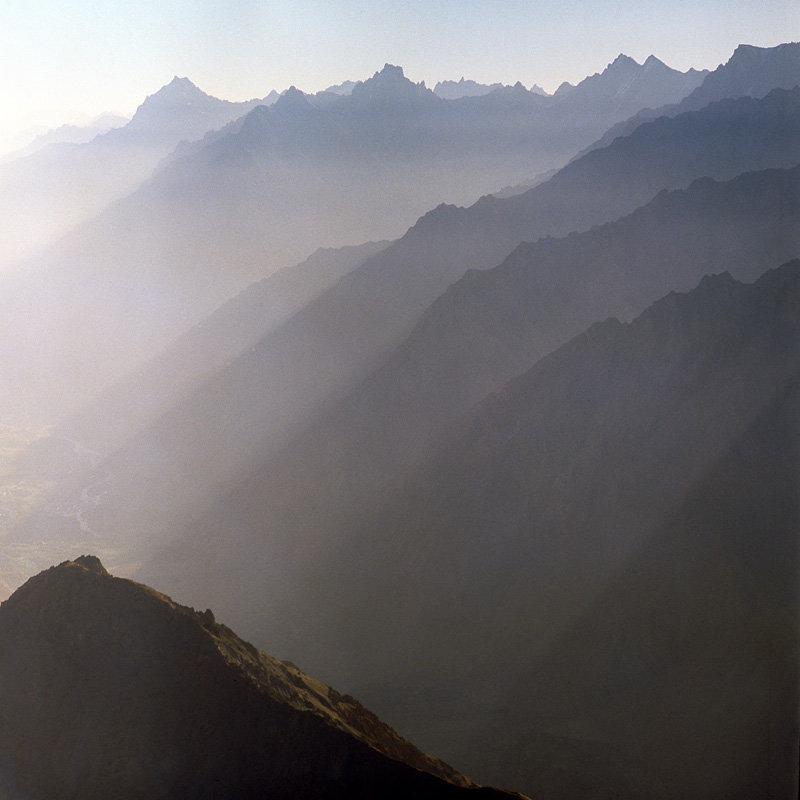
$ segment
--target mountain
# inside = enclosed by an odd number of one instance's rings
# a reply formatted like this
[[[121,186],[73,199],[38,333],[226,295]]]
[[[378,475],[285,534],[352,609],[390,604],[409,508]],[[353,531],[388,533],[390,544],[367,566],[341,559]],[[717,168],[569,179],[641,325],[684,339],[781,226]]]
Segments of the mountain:
[[[129,118],[113,114],[106,114],[98,117],[88,124],[83,126],[73,125],[62,125],[40,134],[27,146],[2,158],[6,161],[27,156],[50,144],[81,144],[91,141],[97,136],[116,128],[122,127],[129,122]]]
[[[188,79],[175,76],[171,81],[157,92],[147,97],[137,109],[130,122],[124,128],[109,135],[107,142],[136,139],[144,139],[161,143],[168,152],[182,140],[197,140],[209,131],[221,128],[264,102],[260,100],[252,100],[245,102],[231,102],[213,97],[205,93]]]
[[[466,80],[462,76],[459,81],[455,81],[449,80],[437,82],[433,90],[435,94],[443,99],[450,100],[458,99],[469,96],[479,96],[487,94],[496,89],[503,87],[502,83],[484,84],[478,83],[472,80]]]
[[[742,44],[738,46],[728,61],[709,74],[702,83],[679,104],[680,111],[699,108],[718,99],[743,96],[763,97],[775,88],[792,89],[800,83],[800,42],[788,42],[769,49]]]
[[[479,401],[588,326],[611,315],[629,320],[666,291],[686,291],[705,274],[728,268],[738,279],[753,280],[775,263],[800,255],[800,240],[794,221],[800,212],[800,166],[791,170],[751,173],[722,184],[703,178],[684,190],[662,194],[630,216],[579,235],[522,245],[495,269],[469,273],[431,305],[405,340],[334,407],[275,456],[253,461],[241,482],[201,520],[187,525],[187,544],[197,560],[219,563],[218,555],[202,555],[206,546],[214,552],[229,530],[254,544],[266,534],[279,538],[297,535],[323,539],[365,515],[414,472],[417,464],[457,419]],[[125,518],[124,508],[132,509],[131,527],[145,506],[163,509],[176,495],[173,466],[146,472],[135,482],[138,491],[117,505],[111,488],[106,499],[111,508],[100,516],[110,531]],[[131,464],[141,465],[150,442],[169,442],[169,425],[161,424],[125,457]],[[168,475],[160,497],[147,484],[147,474]],[[123,458],[111,458],[105,468],[126,475]],[[184,570],[176,550],[175,576]],[[177,450],[188,463],[188,450]],[[190,572],[187,584],[198,579]]]
[[[649,765],[673,796],[747,798],[758,797],[793,798],[797,793],[798,711],[798,634],[797,569],[800,516],[798,512],[798,415],[800,382],[795,378],[727,450],[670,521],[664,524],[524,679],[525,705],[515,705],[521,693],[515,686],[509,694],[509,712],[537,719],[536,726],[598,737]],[[521,752],[513,743],[503,754],[510,770],[487,758],[485,776],[495,771],[526,786],[536,786],[538,778],[531,769],[527,780],[520,774]],[[506,743],[501,741],[494,752],[502,752]]]
[[[364,695],[382,715],[414,733],[414,739],[486,781],[512,766],[526,777],[520,788],[534,796],[561,797],[564,791],[547,794],[519,760],[531,735],[564,736],[589,748],[588,762],[570,764],[575,779],[609,747],[618,765],[635,764],[634,786],[643,778],[654,791],[622,796],[746,797],[761,773],[762,729],[754,723],[779,708],[773,754],[786,751],[787,717],[796,708],[778,701],[790,689],[787,659],[796,654],[797,440],[797,379],[800,363],[800,262],[796,261],[744,285],[725,273],[704,279],[691,293],[670,293],[629,324],[612,319],[593,326],[475,407],[375,513],[350,519],[313,538],[302,524],[276,531],[265,526],[233,565],[229,557],[246,511],[227,504],[226,537],[211,536],[214,559],[182,562],[184,576],[202,566],[229,597],[234,574],[242,582],[244,562],[254,581],[242,593],[259,598],[259,615],[269,608],[257,635]],[[770,699],[762,639],[751,641],[737,666],[734,644],[746,644],[763,619],[775,630],[774,693]],[[604,595],[630,579],[640,594],[613,601],[614,615],[606,618]],[[250,630],[257,629],[244,597],[230,605]],[[735,483],[715,476],[729,454],[737,460]],[[561,646],[575,625],[589,649]],[[713,526],[714,535],[699,534],[692,520]],[[735,755],[747,752],[752,754],[755,773]],[[759,435],[753,450],[740,446],[755,431]],[[194,559],[192,546],[175,549],[184,558]],[[736,743],[725,757],[704,758]],[[678,536],[665,555],[660,542]],[[692,744],[681,747],[681,730]]]
[[[56,438],[78,439],[91,450],[109,452],[155,419],[203,380],[246,351],[343,277],[389,245],[386,241],[336,249],[321,249],[303,263],[280,271],[251,285],[177,340],[139,371],[120,382],[58,428],[55,433]]]
[[[728,61],[706,75],[701,84],[679,102],[661,105],[652,102],[630,118],[613,126],[591,147],[603,147],[619,136],[628,135],[644,122],[664,116],[676,116],[687,111],[697,110],[710,103],[729,98],[748,97],[761,98],[777,88],[792,89],[800,84],[800,43],[790,42],[766,49],[743,44],[738,46]]]
[[[161,160],[182,140],[200,138],[209,130],[223,126],[255,107],[260,101],[230,103],[205,94],[187,79],[177,77],[142,103],[130,121],[81,143],[62,142],[49,145],[29,155],[0,165],[0,268],[4,269],[37,255],[73,227],[97,214],[110,203],[134,190],[151,174]]]
[[[1,686],[0,757],[4,772],[29,798],[118,797],[298,798],[513,797],[510,793],[479,788],[447,765],[420,752],[353,699],[301,673],[296,667],[263,654],[215,620],[211,611],[195,612],[144,586],[110,576],[96,557],[82,556],[34,576],[0,607],[0,682]]]
[[[326,92],[338,95],[349,95],[356,83],[355,81],[347,80],[339,84],[333,85],[324,90]]]
[[[679,101],[670,98],[683,98],[697,88],[706,76],[708,71],[691,70],[682,73],[669,67],[651,54],[641,65],[628,56],[621,54],[602,71],[584,79],[575,86],[562,85],[554,96],[556,102],[576,108],[580,107],[587,108],[599,107],[604,109],[637,106],[642,108]],[[710,100],[701,105],[707,105]]]
[[[286,319],[372,255],[384,248],[388,243],[370,243],[356,247],[319,251],[302,264],[281,271],[249,287],[181,337],[151,362],[113,386],[64,422],[26,448],[9,471],[16,486],[40,487],[57,484],[56,496],[47,503],[69,508],[69,493],[103,457],[107,456],[193,390],[195,386],[219,370],[228,362],[244,353]],[[7,504],[2,510],[4,533],[15,524],[17,515]],[[6,542],[6,557],[2,563],[12,584],[15,571],[8,560],[12,547]],[[63,515],[56,525],[63,532],[67,526]]]
[[[400,240],[366,262],[214,376],[99,467],[91,484],[110,471],[116,476],[115,486],[105,486],[103,502],[90,510],[93,529],[121,538],[123,530],[174,530],[191,508],[194,514],[243,471],[256,473],[306,428],[354,391],[408,335],[427,306],[469,268],[487,267],[505,258],[519,240],[583,228],[631,209],[666,185],[680,185],[699,173],[728,176],[743,166],[798,162],[800,93],[778,92],[763,101],[736,100],[639,128],[633,135],[568,166],[549,181],[519,197],[504,200],[484,199],[468,210],[442,206],[425,217]],[[580,294],[547,279],[549,269],[531,270],[531,287],[519,276],[504,288],[504,277],[528,275],[524,248],[515,255],[517,267],[498,271],[495,299],[486,304],[476,275],[464,283],[476,290],[422,346],[401,351],[394,363],[409,380],[393,384],[390,369],[374,404],[376,425],[362,424],[357,440],[369,442],[379,419],[406,420],[413,434],[402,455],[379,434],[377,441],[403,465],[447,415],[450,402],[464,407],[584,327],[610,313],[635,314],[662,292],[687,286],[705,271],[724,267],[725,253],[730,252],[731,267],[750,279],[769,265],[797,254],[790,216],[784,210],[796,204],[796,172],[765,174],[722,188],[706,180],[687,196],[663,197],[648,211],[622,225],[561,242],[545,241],[533,247],[556,276],[567,266]],[[588,283],[574,265],[598,263],[598,284]],[[635,272],[653,256],[660,270]],[[535,304],[539,289],[554,305]],[[530,338],[515,344],[517,329]],[[198,457],[198,442],[212,454]],[[763,218],[751,210],[764,204]],[[600,275],[611,276],[607,286],[599,282]],[[724,209],[714,218],[717,201]]]
[[[621,119],[617,101],[606,117],[600,99],[591,109],[563,104],[549,112],[550,99],[531,94],[520,85],[479,97],[447,102],[404,77],[399,67],[387,66],[323,109],[297,90],[285,92],[271,107],[258,106],[241,121],[184,149],[140,189],[75,231],[35,263],[4,307],[7,326],[23,328],[7,336],[24,343],[31,329],[42,330],[25,356],[25,369],[39,385],[14,388],[15,395],[57,398],[66,411],[138,366],[247,285],[282,266],[296,263],[320,245],[330,246],[397,235],[444,196],[470,199],[544,166],[561,163],[579,147],[595,138],[612,117]],[[154,111],[197,95],[188,83],[174,80],[159,102],[151,97],[117,137],[145,129]],[[525,236],[515,233],[501,257]]]

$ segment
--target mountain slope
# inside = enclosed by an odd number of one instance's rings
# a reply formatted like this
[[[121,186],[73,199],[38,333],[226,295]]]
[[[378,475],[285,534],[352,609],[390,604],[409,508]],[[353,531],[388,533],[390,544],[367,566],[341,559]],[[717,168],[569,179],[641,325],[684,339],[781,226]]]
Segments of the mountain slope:
[[[723,185],[704,179],[681,191],[663,194],[631,216],[579,235],[522,246],[497,268],[469,275],[449,288],[428,310],[403,344],[330,412],[296,439],[276,457],[266,459],[199,523],[188,525],[190,540],[200,535],[210,544],[232,530],[256,543],[262,536],[324,538],[367,513],[404,479],[462,413],[596,320],[614,315],[627,319],[669,290],[687,291],[705,273],[728,268],[739,279],[754,280],[771,265],[800,254],[800,241],[795,220],[800,214],[800,169],[747,174]],[[109,525],[119,517],[109,511]],[[146,504],[128,501],[133,509]],[[145,486],[141,497],[151,496]]]
[[[121,797],[296,798],[301,796],[325,798],[511,796],[499,791],[481,790],[442,762],[422,754],[354,700],[302,674],[298,669],[260,652],[215,621],[212,612],[197,613],[146,587],[110,576],[95,557],[83,556],[33,577],[0,607],[0,673],[2,720],[0,724],[0,760],[30,797]]]
[[[655,797],[665,782],[668,797],[685,797],[663,780],[681,753],[671,745],[662,753],[630,745],[647,722],[644,711],[618,737],[544,724],[543,695],[532,685],[529,703],[520,683],[659,529],[698,491],[721,458],[789,386],[800,365],[800,263],[793,262],[747,286],[724,274],[704,280],[689,294],[670,294],[628,325],[612,320],[595,325],[477,407],[380,510],[365,517],[341,520],[312,538],[300,517],[277,529],[237,511],[236,496],[217,510],[213,533],[204,543],[191,539],[146,569],[191,598],[196,580],[204,586],[227,585],[218,599],[249,631],[362,693],[382,714],[414,732],[414,738],[467,770],[496,781],[491,762],[468,731],[494,742],[491,726],[500,717],[503,744],[495,763],[510,769],[530,733],[609,742],[623,775],[645,775]],[[789,457],[774,462],[775,486],[789,486],[797,472]],[[274,612],[272,618],[256,620],[247,598],[257,596]],[[759,461],[740,479],[761,486]],[[523,709],[513,724],[501,715],[506,703]],[[537,795],[536,776],[529,772],[522,789]],[[682,770],[702,785],[712,772]],[[396,686],[416,686],[417,694],[398,696]],[[707,730],[731,717],[710,715]],[[245,590],[236,599],[229,590],[234,581]],[[259,532],[255,538],[236,536],[241,528]],[[641,702],[655,702],[644,682]],[[719,741],[746,735],[740,726]],[[692,702],[701,703],[704,673]],[[720,767],[720,780],[734,779],[727,767]],[[717,797],[705,789],[692,797]],[[162,572],[171,559],[180,568]],[[640,765],[626,774],[628,762]]]
[[[777,88],[792,89],[800,84],[800,43],[790,42],[771,48],[762,48],[743,44],[738,46],[729,60],[707,75],[699,86],[677,103],[662,105],[651,103],[629,119],[614,125],[593,145],[592,149],[610,144],[616,137],[628,135],[645,122],[663,116],[676,116],[687,111],[697,110],[710,103],[729,98],[748,97],[761,98]]]
[[[596,219],[619,208],[635,205],[662,184],[680,184],[696,173],[727,175],[740,165],[800,161],[800,92],[776,92],[763,101],[747,100],[718,104],[707,109],[643,127],[632,136],[570,165],[550,181],[518,198],[502,201],[487,199],[467,210],[442,207],[426,216],[400,240],[360,267],[200,388],[104,466],[119,476],[119,500],[111,491],[93,521],[98,530],[123,530],[130,509],[136,509],[135,530],[160,527],[160,514],[173,528],[185,513],[237,476],[240,469],[267,464],[273,454],[359,384],[409,331],[426,306],[469,267],[485,267],[505,257],[523,231],[536,235]],[[635,284],[643,294],[626,296],[625,281],[635,277],[636,265],[628,262],[632,274],[624,276],[612,257],[601,263],[614,282],[608,288],[584,283],[586,296],[569,298],[562,287],[545,283],[511,293],[509,308],[531,337],[531,323],[541,319],[541,306],[532,318],[523,302],[545,286],[555,304],[550,333],[537,329],[540,340],[515,349],[515,327],[501,322],[501,334],[491,328],[505,314],[502,281],[498,280],[497,297],[481,312],[482,301],[460,321],[446,323],[432,349],[437,354],[450,343],[459,346],[446,369],[454,374],[441,383],[457,399],[457,384],[470,370],[459,373],[459,361],[489,364],[489,385],[477,381],[465,399],[475,399],[494,382],[515,373],[592,321],[610,313],[632,314],[675,285],[667,256],[672,250],[685,272],[682,289],[704,272],[703,259],[711,258],[707,269],[722,268],[726,249],[737,253],[743,276],[756,277],[752,267],[795,256],[791,219],[783,204],[793,205],[794,172],[782,177],[775,175],[759,188],[758,177],[737,201],[738,186],[718,190],[710,183],[698,185],[693,218],[669,210],[669,198],[661,198],[655,218],[645,214],[619,229],[621,238],[615,241],[613,228],[573,242],[542,242],[533,252],[545,253],[555,271],[572,258],[592,261],[595,247],[623,254],[632,236],[644,260],[650,235],[664,261],[664,272],[653,274],[655,290],[648,292],[645,278]],[[714,203],[727,191],[734,192],[713,236],[716,246],[703,241],[702,220],[714,221]],[[684,223],[703,255],[694,269],[690,248],[680,245]],[[503,336],[506,362],[490,377],[496,336]],[[482,322],[497,310],[484,331],[467,326],[460,345],[459,332],[472,315]],[[560,302],[580,302],[571,321],[560,314]],[[765,204],[762,232],[745,195],[758,205]],[[194,443],[202,441],[209,456],[198,459]],[[524,248],[517,255],[517,273],[525,272]],[[475,282],[476,298],[485,287],[473,276],[464,285]],[[469,339],[478,335],[473,362]],[[659,213],[670,228],[659,231]],[[530,273],[544,281],[548,270]],[[142,509],[153,521],[143,526]]]
[[[258,107],[237,124],[180,151],[146,185],[73,233],[35,262],[36,274],[16,287],[3,315],[22,329],[7,336],[24,343],[28,330],[37,329],[31,351],[22,356],[39,384],[14,390],[75,405],[120,376],[126,365],[132,370],[247,285],[278,268],[296,263],[320,246],[336,246],[399,235],[424,211],[444,199],[464,202],[560,164],[624,114],[615,106],[601,113],[602,95],[589,111],[583,103],[558,103],[515,86],[480,97],[446,101],[404,77],[400,68],[387,65],[378,74],[320,108],[296,89],[287,91],[270,108]],[[500,257],[526,236],[515,230]],[[31,383],[30,375],[22,373],[20,383]],[[125,129],[139,124],[139,113]],[[182,97],[184,84],[173,88]]]
[[[110,203],[133,190],[151,174],[161,160],[182,140],[198,139],[211,129],[220,128],[254,108],[260,101],[233,103],[208,96],[187,79],[178,77],[144,100],[130,121],[84,143],[73,144],[63,143],[50,145],[32,154],[0,166],[0,267],[35,256],[77,224],[97,214]]]
[[[796,378],[725,453],[672,519],[654,534],[623,572],[527,676],[523,687],[528,700],[514,711],[537,727],[600,739],[634,754],[654,770],[673,796],[747,798],[757,797],[794,798],[797,792],[798,710],[798,611],[797,571],[800,528],[798,470],[800,459],[800,382]],[[503,756],[509,764],[519,763],[513,744]],[[510,773],[489,762],[483,775]],[[535,786],[538,778],[533,772],[519,785]],[[520,694],[510,693],[512,705]]]

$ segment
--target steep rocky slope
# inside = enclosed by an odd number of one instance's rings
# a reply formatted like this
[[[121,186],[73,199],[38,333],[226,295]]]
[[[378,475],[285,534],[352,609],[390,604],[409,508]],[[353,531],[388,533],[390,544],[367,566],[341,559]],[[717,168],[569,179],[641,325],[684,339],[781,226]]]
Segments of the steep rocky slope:
[[[287,664],[256,650],[214,619],[212,612],[197,613],[146,587],[110,576],[95,557],[83,556],[34,576],[0,607],[0,764],[30,798],[263,798],[406,798],[511,797],[502,791],[481,790],[444,763],[421,753],[349,696],[343,696]]]
[[[555,736],[585,743],[583,766],[570,765],[563,774],[595,773],[589,783],[601,786],[649,786],[644,796],[716,798],[714,787],[730,786],[745,795],[729,757],[706,770],[676,742],[693,714],[704,715],[703,702],[735,703],[735,682],[710,692],[714,671],[697,673],[689,661],[681,674],[687,701],[658,751],[659,724],[650,729],[647,712],[620,717],[620,735],[614,735],[614,708],[602,719],[602,730],[567,724],[572,718],[604,713],[590,706],[559,711],[555,687],[564,676],[564,698],[574,700],[567,675],[592,674],[592,650],[571,649],[547,673],[549,690],[524,680],[660,532],[692,498],[703,498],[717,464],[762,417],[780,419],[773,407],[785,394],[786,452],[763,474],[771,456],[742,460],[738,483],[752,482],[752,510],[762,496],[769,509],[771,494],[759,488],[765,479],[779,489],[796,485],[796,408],[790,388],[800,365],[800,263],[793,262],[745,285],[725,274],[705,279],[691,293],[667,295],[628,325],[612,319],[596,324],[476,407],[404,486],[373,516],[342,521],[314,537],[288,515],[277,530],[263,525],[260,536],[236,537],[243,525],[231,502],[224,537],[216,529],[198,558],[191,539],[172,553],[172,579],[191,597],[193,583],[245,581],[273,613],[259,631],[246,597],[227,596],[231,611],[255,633],[370,698],[370,704],[462,768],[492,779],[493,763],[527,778],[520,788],[536,795],[538,777],[521,765],[532,753],[529,736]],[[694,637],[692,625],[714,609],[703,605],[705,557],[689,549],[685,569],[696,610],[680,616],[681,636]],[[701,728],[711,740],[747,742],[749,717],[709,713]],[[763,545],[779,563],[791,557],[792,519],[790,490],[776,509],[781,532]],[[771,593],[769,574],[755,572],[738,629],[735,614],[726,618],[732,641],[746,641],[751,630],[749,603],[761,592]],[[659,704],[642,668],[632,689],[643,710]],[[670,559],[649,561],[647,587],[671,582]],[[728,520],[737,517],[737,491],[718,500]],[[604,660],[609,672],[592,680],[623,681],[622,665]],[[776,620],[783,637],[792,635],[780,620],[793,613],[789,594]],[[653,669],[666,669],[667,649],[653,653]],[[417,686],[414,697],[398,696],[396,686]],[[614,611],[634,615],[638,600]],[[642,797],[641,790],[627,789],[618,796]],[[667,779],[672,771],[686,776],[686,783]],[[638,623],[643,631],[654,617],[646,614]],[[498,745],[488,758],[484,740]],[[547,716],[568,721],[546,726]],[[169,559],[151,566],[156,574]],[[695,791],[685,789],[693,773]],[[587,647],[603,646],[590,636]],[[613,769],[597,770],[606,759]]]
[[[197,389],[102,466],[118,475],[119,494],[133,499],[107,505],[114,530],[121,530],[126,507],[137,511],[133,529],[141,530],[141,513],[153,514],[147,529],[171,528],[186,510],[210,499],[209,491],[239,479],[239,471],[263,464],[374,371],[409,331],[428,305],[471,266],[490,267],[489,257],[503,258],[527,231],[533,236],[599,221],[634,207],[664,186],[680,185],[698,174],[728,176],[742,166],[780,163],[793,166],[800,158],[800,92],[776,92],[762,101],[746,99],[643,127],[630,137],[570,165],[548,182],[522,196],[504,201],[485,199],[469,210],[442,207],[430,213],[400,240],[366,262]],[[616,239],[614,227],[561,242],[545,241],[517,253],[520,274],[525,274],[525,252],[551,253],[552,275],[545,269],[528,271],[547,289],[550,306],[526,308],[526,298],[537,299],[536,286],[527,292],[523,278],[507,287],[510,297],[483,306],[479,297],[484,284],[473,275],[462,285],[475,285],[480,321],[497,311],[507,356],[513,352],[515,327],[502,319],[506,299],[527,330],[545,315],[557,327],[532,344],[528,335],[510,364],[496,366],[500,380],[526,368],[537,357],[605,314],[635,314],[662,292],[687,287],[704,272],[726,267],[720,254],[758,230],[760,215],[749,221],[746,201],[743,205],[729,231],[724,219],[712,237],[718,246],[704,240],[703,219],[714,223],[716,191],[712,183],[695,187],[701,196],[685,231],[679,222],[667,236],[646,212],[631,221]],[[474,326],[474,348],[466,336],[452,359],[442,359],[444,388],[458,383],[459,357],[466,352],[468,373],[472,350],[489,362],[497,333]],[[744,259],[767,266],[793,256],[792,237],[777,233],[761,254],[754,239]],[[580,263],[596,261],[595,249],[603,260],[606,250],[614,250],[631,274],[625,274],[610,256],[595,278],[581,272]],[[660,267],[652,272],[654,288],[646,292],[650,273],[635,274],[647,260],[648,238],[657,252]],[[785,195],[764,191],[766,226]],[[462,320],[433,347],[437,353],[460,335]],[[634,265],[625,254],[628,236],[644,251]],[[688,282],[676,285],[668,255],[675,246],[675,273],[685,268]],[[488,386],[477,386],[465,395],[469,402]],[[559,281],[561,265],[569,267],[570,280]],[[202,459],[195,454],[200,441],[206,449]],[[664,208],[671,201],[663,197],[653,208]],[[95,516],[97,530],[111,527]],[[692,264],[692,248],[697,248],[697,264]],[[625,295],[629,277],[635,286]],[[164,489],[164,497],[149,494]]]

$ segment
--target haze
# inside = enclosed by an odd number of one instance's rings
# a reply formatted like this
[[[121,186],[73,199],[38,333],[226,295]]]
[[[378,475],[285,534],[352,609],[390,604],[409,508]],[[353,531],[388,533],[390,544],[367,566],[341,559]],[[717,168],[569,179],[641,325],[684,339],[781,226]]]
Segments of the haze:
[[[84,4],[62,0],[5,3],[0,14],[0,151],[26,143],[20,135],[34,128],[86,122],[104,112],[132,113],[141,100],[175,75],[188,76],[209,94],[232,100],[245,100],[293,85],[312,92],[341,81],[366,79],[385,62],[403,65],[409,78],[432,85],[437,81],[465,76],[483,82],[539,84],[552,93],[562,81],[574,82],[605,67],[621,51],[641,61],[653,53],[677,70],[715,68],[741,42],[770,47],[787,40],[800,24],[800,7],[792,0],[670,0],[545,0],[535,3],[524,0],[334,0],[328,3],[317,0],[178,0],[174,2],[109,0]]]

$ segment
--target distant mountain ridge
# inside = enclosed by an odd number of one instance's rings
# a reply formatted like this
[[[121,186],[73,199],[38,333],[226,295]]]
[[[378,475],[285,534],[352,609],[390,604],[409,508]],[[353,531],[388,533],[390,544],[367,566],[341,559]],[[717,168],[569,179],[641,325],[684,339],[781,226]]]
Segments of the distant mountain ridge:
[[[628,135],[644,122],[663,116],[676,116],[687,111],[697,110],[710,103],[727,98],[749,97],[760,98],[777,88],[791,90],[800,84],[800,43],[790,42],[770,48],[761,48],[743,44],[738,46],[729,60],[707,75],[699,86],[678,103],[658,106],[653,102],[630,119],[613,126],[591,147],[595,148],[606,146],[619,136]]]
[[[296,261],[320,244],[349,243],[393,236],[448,192],[469,198],[534,169],[536,161],[560,161],[574,149],[563,130],[588,141],[604,128],[606,116],[582,101],[559,103],[552,115],[547,110],[550,99],[533,95],[520,85],[481,97],[444,101],[391,65],[321,109],[296,89],[285,93],[270,107],[258,106],[239,122],[185,149],[137,191],[62,241],[37,263],[39,272],[26,288],[18,290],[15,316],[25,315],[25,330],[31,330],[33,318],[62,319],[48,364],[37,371],[42,377],[67,374],[72,389],[40,393],[68,401],[72,390],[77,402],[118,377],[121,364],[134,368],[251,282]],[[174,81],[165,98],[197,94],[188,82]],[[618,119],[622,113],[618,96],[607,112]],[[508,249],[529,235],[522,225]],[[98,320],[95,330],[85,332],[87,317]],[[51,345],[38,336],[34,349]]]
[[[131,526],[166,530],[176,524],[171,514],[209,498],[207,487],[234,480],[239,470],[266,464],[301,431],[352,393],[408,335],[427,306],[470,267],[487,267],[504,259],[520,239],[584,227],[638,204],[661,185],[681,185],[699,171],[723,176],[766,163],[796,163],[800,155],[800,93],[778,92],[763,101],[735,100],[641,128],[634,135],[569,166],[551,180],[524,195],[504,201],[487,199],[466,210],[443,206],[427,215],[403,238],[369,260],[192,393],[103,465],[119,477],[119,494],[110,486],[102,505],[90,510],[94,528],[119,531]],[[514,288],[509,313],[502,308],[507,291],[499,279],[494,302],[454,308],[453,321],[406,365],[420,362],[418,377],[427,387],[437,360],[425,357],[458,345],[439,365],[446,379],[421,391],[409,407],[425,401],[425,390],[439,398],[412,423],[414,430],[447,411],[450,401],[461,407],[492,388],[492,380],[506,379],[595,319],[609,313],[637,313],[655,294],[626,296],[618,263],[612,257],[607,263],[616,305],[605,305],[601,289],[589,283],[582,297],[561,294],[556,281],[545,282],[554,305],[533,315],[524,306],[537,292]],[[795,171],[757,176],[721,188],[710,182],[696,185],[697,220],[678,218],[674,228],[652,226],[659,258],[665,258],[663,275],[652,276],[664,292],[672,287],[670,235],[680,242],[684,226],[696,236],[697,245],[676,246],[678,263],[692,275],[692,247],[712,260],[705,268],[723,263],[727,239],[736,242],[735,258],[745,267],[793,257],[792,217],[784,213],[796,191]],[[614,254],[602,231],[574,238],[580,263],[592,263],[594,246]],[[732,195],[714,236],[703,236],[702,220],[728,190]],[[569,254],[573,239],[535,244],[532,252],[550,253],[557,267],[560,252]],[[758,238],[759,216],[752,213],[761,181],[767,209],[763,222],[772,237]],[[610,226],[607,234],[620,230],[620,260],[625,265],[625,239],[641,220],[653,221],[645,212],[628,225]],[[214,458],[198,460],[188,454],[201,439],[213,448]],[[568,315],[549,333],[537,327],[543,319],[557,320],[563,305]],[[671,197],[655,202],[652,208],[669,219]],[[526,332],[525,347],[515,345],[512,320]],[[461,318],[478,323],[461,338]],[[416,433],[398,464],[420,444]],[[517,254],[520,275],[525,275],[524,247]],[[489,287],[473,275],[462,286]],[[489,314],[488,338],[479,327]],[[643,258],[647,258],[647,235],[641,241]],[[737,187],[748,187],[737,205]],[[573,316],[567,308],[575,300],[579,304]],[[170,476],[154,484],[152,474]],[[583,287],[581,274],[575,276],[576,287]],[[407,418],[401,408],[394,421]],[[165,493],[156,502],[153,491]],[[210,430],[206,418],[216,419]]]
[[[33,257],[75,226],[99,213],[113,201],[136,189],[153,171],[162,159],[182,141],[201,138],[208,130],[222,127],[254,108],[262,101],[236,103],[220,100],[204,93],[187,79],[174,77],[171,82],[149,97],[139,106],[131,120],[81,143],[62,143],[50,145],[25,157],[0,165],[0,267]]]
[[[482,84],[472,80],[467,80],[462,76],[459,81],[446,80],[437,82],[433,90],[435,94],[443,99],[453,100],[468,96],[478,96],[486,94],[496,89],[502,88],[504,84],[498,83],[486,84]]]
[[[700,71],[692,69],[682,73],[669,67],[651,54],[641,65],[628,56],[621,54],[602,72],[589,76],[575,86],[563,83],[553,98],[559,102],[576,104],[582,102],[590,105],[610,103],[628,104],[635,102],[641,105],[660,104],[657,99],[680,94],[684,97],[699,86],[708,73],[707,69]]]

